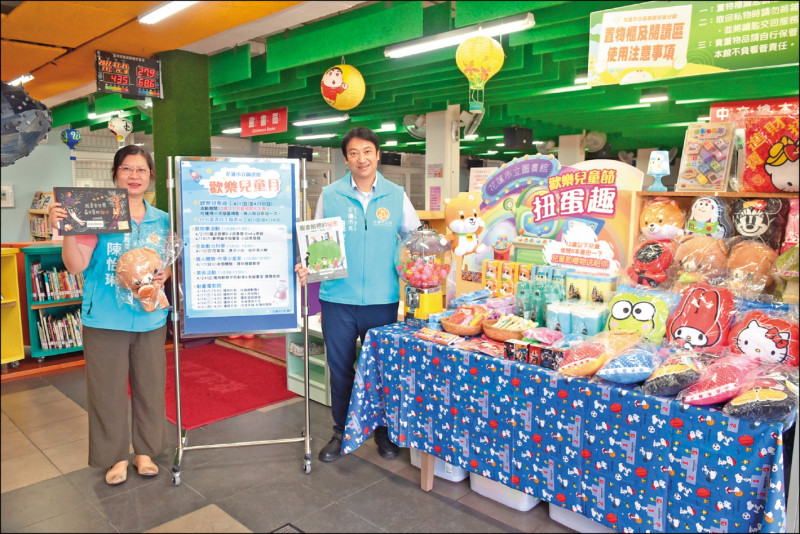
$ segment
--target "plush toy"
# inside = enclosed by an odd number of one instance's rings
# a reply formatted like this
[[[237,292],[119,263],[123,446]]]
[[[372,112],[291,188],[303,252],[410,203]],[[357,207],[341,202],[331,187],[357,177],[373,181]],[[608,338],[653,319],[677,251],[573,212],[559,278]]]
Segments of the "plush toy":
[[[754,361],[772,364],[789,364],[798,367],[798,347],[800,347],[800,334],[798,323],[775,317],[771,317],[759,310],[754,310],[747,313],[744,317],[733,324],[728,335],[728,344],[732,352],[747,355]]]
[[[724,276],[729,252],[728,248],[725,242],[706,235],[683,236],[679,241],[679,245],[675,254],[675,263],[677,267],[677,278],[672,287],[673,291],[680,292],[692,283],[713,281]]]
[[[650,240],[641,244],[634,254],[631,264],[626,271],[632,282],[636,284],[655,288],[664,284],[668,280],[667,269],[671,264],[673,259],[673,252],[669,244],[659,241]]]
[[[696,199],[692,205],[686,225],[686,234],[697,234],[707,235],[719,239],[726,238],[731,236],[733,226],[730,214],[731,210],[729,204],[721,198],[704,196]]]
[[[610,302],[609,307],[610,313],[606,327],[609,331],[621,330],[637,333],[654,343],[660,343],[666,333],[666,325],[669,314],[668,304],[662,299],[654,295],[646,294],[643,290],[640,294],[629,292],[618,293]]]
[[[736,200],[733,211],[733,219],[736,230],[740,235],[748,239],[761,240],[773,249],[778,249],[782,236],[782,230],[789,205],[784,199],[774,198],[765,198],[767,199]]]
[[[586,342],[570,349],[565,355],[558,370],[562,374],[574,376],[591,376],[610,359],[641,342],[641,336],[635,332],[619,331],[604,331],[592,337]]]
[[[485,222],[481,218],[479,209],[481,200],[472,194],[464,194],[452,199],[445,199],[445,224],[452,234],[448,236],[448,240],[452,240],[452,250],[457,257],[472,253],[481,254],[487,246],[479,242],[479,235],[485,226]]]
[[[727,262],[727,267],[729,275],[729,285],[736,295],[747,298],[753,298],[771,286],[773,282],[771,274],[778,255],[774,250],[763,243],[758,241],[744,240],[731,247]]]
[[[119,285],[123,288],[131,291],[133,295],[142,305],[146,312],[152,312],[158,309],[169,309],[169,304],[167,298],[162,289],[155,287],[152,283],[154,276],[161,270],[162,259],[158,252],[151,248],[143,247],[130,250],[122,254],[117,261],[116,274]]]
[[[667,325],[668,340],[682,348],[718,353],[724,348],[731,323],[734,306],[734,297],[730,290],[720,287],[712,287],[706,284],[695,284],[686,289],[677,310],[669,319]]]
[[[651,376],[662,360],[656,347],[650,343],[644,345],[625,350],[612,360],[604,365],[595,375],[611,382],[628,384],[641,382]]]
[[[743,390],[723,407],[723,412],[734,417],[760,420],[765,419],[775,421],[782,421],[790,417],[797,406],[798,400],[798,371],[796,367],[793,368],[783,366],[759,373],[753,381],[744,386]]]
[[[714,362],[704,369],[697,381],[677,396],[677,400],[691,405],[708,405],[726,401],[736,396],[746,383],[748,376],[756,369],[756,364],[741,356],[730,355]]]
[[[700,353],[690,350],[679,350],[667,357],[655,371],[645,381],[641,389],[646,395],[671,396],[675,395],[688,386],[697,381],[704,367],[715,359],[712,355]]]
[[[649,240],[668,240],[683,235],[685,222],[685,216],[675,200],[664,197],[655,197],[644,205],[639,219],[642,235]]]

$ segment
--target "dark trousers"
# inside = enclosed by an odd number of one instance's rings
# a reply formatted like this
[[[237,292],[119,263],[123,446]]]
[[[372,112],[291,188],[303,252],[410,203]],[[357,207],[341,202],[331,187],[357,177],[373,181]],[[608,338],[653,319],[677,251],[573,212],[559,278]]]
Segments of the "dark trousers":
[[[344,432],[351,394],[355,377],[355,371],[357,339],[363,344],[366,334],[369,329],[395,323],[398,315],[398,302],[379,305],[351,305],[328,302],[321,300],[321,323],[326,349],[327,361],[330,373],[331,403],[331,410],[334,423],[334,432],[340,433]]]

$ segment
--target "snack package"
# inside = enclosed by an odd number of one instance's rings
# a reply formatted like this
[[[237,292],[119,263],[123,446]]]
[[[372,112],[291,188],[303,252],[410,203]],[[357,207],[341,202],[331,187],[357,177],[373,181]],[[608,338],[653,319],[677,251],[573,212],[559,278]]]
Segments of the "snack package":
[[[765,198],[761,199],[737,199],[734,204],[733,213],[733,219],[736,232],[744,238],[761,241],[777,251],[782,237],[786,216],[788,212],[789,205],[786,199],[774,198]]]
[[[758,374],[744,384],[739,394],[726,403],[722,412],[734,417],[751,419],[788,422],[797,411],[798,401],[798,368],[789,366],[779,366],[760,370]]]
[[[564,338],[564,333],[544,327],[533,327],[535,328],[528,329],[523,332],[523,340],[525,341],[534,342],[545,345],[550,346],[555,344]]]
[[[727,262],[728,277],[727,284],[736,296],[746,298],[755,298],[773,285],[772,273],[774,265],[778,255],[774,250],[762,242],[744,239],[731,247]]]
[[[781,246],[780,253],[783,254],[792,247],[797,245],[800,240],[800,198],[791,198],[789,201],[789,207],[787,216],[785,233],[783,242]]]
[[[117,284],[116,291],[117,301],[121,304],[135,307],[146,312],[152,312],[158,309],[169,309],[170,305],[163,289],[153,284],[154,276],[168,268],[173,264],[180,253],[181,248],[178,238],[167,238],[163,251],[159,251],[154,248],[142,247],[130,249],[119,256],[116,267],[116,276]]]
[[[700,282],[713,283],[719,282],[724,279],[729,251],[728,247],[725,241],[706,235],[683,236],[678,242],[678,247],[674,256],[674,265],[676,279],[672,286],[673,291],[681,292],[689,285]]]
[[[685,290],[677,309],[670,317],[667,324],[667,336],[670,343],[680,348],[697,350],[706,352],[719,353],[726,346],[728,333],[733,316],[734,304],[734,297],[729,289],[721,287],[713,287],[706,284],[694,284]]]
[[[675,398],[681,402],[693,405],[706,405],[724,402],[733,398],[739,393],[758,366],[748,358],[740,355],[727,354],[704,368],[696,382],[680,392]]]
[[[629,384],[641,382],[653,374],[663,360],[665,352],[651,343],[644,343],[640,345],[623,351],[597,371],[595,376],[616,383]]]
[[[732,209],[730,204],[726,199],[717,197],[703,196],[695,199],[691,207],[687,221],[685,230],[688,235],[698,234],[703,235],[708,235],[717,239],[727,238],[732,236],[733,228],[733,224],[731,216]]]
[[[649,288],[667,288],[671,285],[668,280],[668,269],[673,261],[673,254],[676,248],[675,244],[669,241],[648,240],[641,243],[633,254],[630,264],[626,269],[626,273],[631,283],[638,286]]]
[[[733,153],[735,124],[728,122],[710,122],[690,125],[687,129],[677,182],[675,187],[675,191],[726,191]]]
[[[666,332],[667,321],[670,313],[670,307],[663,292],[654,292],[630,290],[619,292],[611,300],[609,304],[610,311],[606,327],[610,331],[623,331],[634,332],[646,338],[653,343],[660,343]]]
[[[800,347],[800,330],[797,319],[785,315],[781,316],[775,313],[768,314],[760,310],[752,310],[737,317],[728,334],[728,344],[731,352],[749,357],[753,362],[765,364],[787,364],[794,367],[798,366],[798,351]]]
[[[615,331],[605,331],[591,337],[585,342],[571,348],[566,353],[558,370],[561,374],[576,376],[592,376],[608,361],[624,351],[640,343],[642,338],[639,334],[625,331],[619,330]]]
[[[657,368],[645,381],[641,387],[642,392],[646,394],[666,397],[673,396],[697,381],[703,369],[710,363],[716,360],[716,356],[711,354],[696,352],[692,350],[677,350],[670,353]]]
[[[450,333],[432,329],[427,327],[422,327],[412,335],[413,336],[427,341],[431,341],[439,344],[448,345],[453,345],[464,340],[463,337]]]
[[[641,214],[639,220],[641,233],[645,240],[668,240],[676,238],[684,234],[685,216],[678,204],[674,199],[659,196],[648,201],[643,205]]]
[[[475,337],[456,343],[453,347],[463,350],[478,352],[499,358],[503,358],[505,354],[505,344],[502,342],[495,341],[485,336],[481,336],[479,337]]]
[[[798,115],[774,115],[772,116],[750,116],[745,119],[745,148],[746,164],[742,174],[741,192],[796,192],[800,190],[798,152]]]
[[[489,316],[489,311],[484,305],[461,305],[456,310],[447,320],[452,323],[464,326],[474,326],[480,323]]]

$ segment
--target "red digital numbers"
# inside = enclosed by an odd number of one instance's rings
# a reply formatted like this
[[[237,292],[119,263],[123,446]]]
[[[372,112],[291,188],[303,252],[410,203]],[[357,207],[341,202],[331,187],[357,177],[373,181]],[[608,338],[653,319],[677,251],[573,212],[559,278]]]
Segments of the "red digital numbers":
[[[156,70],[154,69],[140,66],[138,67],[137,68],[137,75],[138,77],[142,77],[155,78],[156,74]]]
[[[139,87],[144,88],[150,89],[154,89],[156,88],[156,84],[155,80],[143,78],[139,78],[137,82]]]
[[[114,74],[110,74],[110,79],[112,83],[123,85],[128,85],[129,83],[129,77],[124,75]]]

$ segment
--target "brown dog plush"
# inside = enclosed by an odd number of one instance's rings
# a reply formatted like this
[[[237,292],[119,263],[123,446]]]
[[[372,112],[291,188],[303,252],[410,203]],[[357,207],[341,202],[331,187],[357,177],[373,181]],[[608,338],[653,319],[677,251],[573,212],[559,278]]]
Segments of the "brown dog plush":
[[[759,241],[745,240],[738,243],[731,248],[727,263],[730,287],[736,294],[747,298],[761,292],[770,286],[773,282],[771,272],[777,258],[777,254],[772,248]]]
[[[116,273],[117,279],[120,286],[131,291],[136,299],[140,301],[146,312],[151,312],[157,309],[169,309],[169,303],[163,290],[154,286],[152,281],[161,268],[162,260],[158,252],[150,248],[144,247],[130,250],[121,255],[117,262]]]
[[[680,239],[678,247],[674,257],[674,263],[677,268],[677,279],[672,289],[677,292],[681,292],[686,286],[699,282],[708,283],[717,278],[721,278],[725,273],[729,250],[724,241],[709,236],[696,234],[689,236],[685,236]]]

